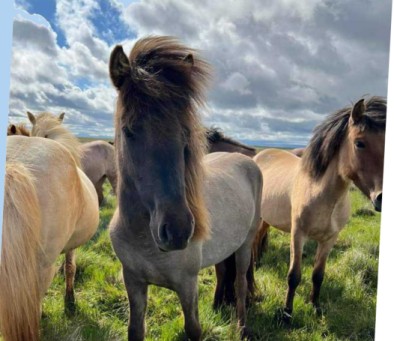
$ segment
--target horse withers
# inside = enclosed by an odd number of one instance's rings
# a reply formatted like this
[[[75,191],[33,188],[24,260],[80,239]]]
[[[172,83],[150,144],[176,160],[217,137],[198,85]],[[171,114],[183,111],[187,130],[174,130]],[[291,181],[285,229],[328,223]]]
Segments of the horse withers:
[[[313,287],[310,299],[319,311],[319,294],[323,280],[326,261],[330,251],[336,242],[339,233],[344,227],[350,216],[350,202],[348,192],[349,187],[352,182],[369,198],[377,211],[381,211],[385,132],[386,114],[386,99],[376,96],[366,99],[361,99],[354,106],[344,108],[328,116],[314,131],[313,136],[301,158],[283,150],[267,149],[256,155],[254,159],[261,169],[264,179],[262,210],[263,223],[260,232],[260,237],[265,234],[270,225],[291,234],[290,268],[288,274],[288,288],[286,302],[282,317],[285,322],[290,322],[292,313],[295,291],[300,282],[302,254],[304,243],[308,238],[316,240],[318,244],[312,278]]]
[[[204,157],[206,140],[203,127],[197,114],[197,104],[204,104],[204,93],[210,73],[208,64],[198,57],[195,51],[182,45],[175,39],[168,37],[151,37],[137,41],[128,58],[120,45],[115,47],[110,57],[110,77],[118,93],[116,113],[116,133],[115,140],[118,171],[118,206],[110,225],[110,235],[114,249],[122,264],[124,279],[129,299],[130,313],[128,332],[128,340],[143,340],[145,333],[144,324],[148,285],[153,284],[174,290],[179,296],[184,314],[186,335],[193,340],[201,340],[201,329],[199,321],[197,285],[198,273],[201,268],[217,264],[235,252],[237,271],[237,315],[240,328],[245,332],[246,314],[245,304],[247,288],[246,273],[250,262],[252,242],[259,223],[262,179],[260,170],[250,158],[237,153],[214,153]]]

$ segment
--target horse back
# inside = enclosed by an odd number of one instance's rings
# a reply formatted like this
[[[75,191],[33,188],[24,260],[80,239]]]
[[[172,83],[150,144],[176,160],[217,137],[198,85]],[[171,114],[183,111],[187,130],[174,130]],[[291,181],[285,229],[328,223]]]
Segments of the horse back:
[[[286,232],[290,232],[291,226],[291,195],[295,178],[300,166],[300,158],[286,151],[277,149],[265,149],[256,155],[254,159],[263,174],[264,181],[262,203],[262,217],[265,222]]]

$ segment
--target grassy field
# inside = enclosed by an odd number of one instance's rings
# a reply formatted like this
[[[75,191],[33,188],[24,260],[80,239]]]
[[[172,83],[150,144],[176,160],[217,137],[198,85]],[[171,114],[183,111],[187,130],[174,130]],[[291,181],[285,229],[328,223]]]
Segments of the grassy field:
[[[321,294],[323,313],[322,317],[316,316],[312,307],[308,302],[309,292],[311,288],[311,276],[315,244],[311,242],[306,244],[306,256],[303,262],[303,279],[297,291],[292,328],[279,327],[275,319],[275,312],[283,305],[287,288],[286,279],[289,257],[289,236],[271,228],[269,249],[263,260],[263,264],[256,272],[258,291],[257,299],[248,310],[249,325],[255,334],[255,340],[372,340],[374,336],[379,240],[380,215],[371,213],[371,207],[367,200],[358,191],[352,191],[353,214],[351,220],[342,233],[328,260],[326,275]],[[63,295],[65,286],[63,272],[59,270],[45,298],[43,306],[42,331],[43,340],[50,341],[57,340],[127,340],[128,304],[120,270],[122,266],[115,256],[110,243],[107,228],[115,206],[115,199],[109,192],[109,186],[106,186],[107,202],[101,209],[101,220],[99,229],[94,238],[77,252],[76,298],[77,302],[77,314],[73,317],[67,317],[64,313]],[[179,302],[175,294],[166,289],[150,286],[146,320],[147,340],[183,340],[185,336],[183,332],[183,316]],[[215,284],[215,275],[212,267],[201,271],[199,282],[199,308],[204,340],[239,340],[236,327],[235,310],[230,307],[225,307],[216,312],[211,309]],[[63,256],[58,259],[59,268],[63,261]]]

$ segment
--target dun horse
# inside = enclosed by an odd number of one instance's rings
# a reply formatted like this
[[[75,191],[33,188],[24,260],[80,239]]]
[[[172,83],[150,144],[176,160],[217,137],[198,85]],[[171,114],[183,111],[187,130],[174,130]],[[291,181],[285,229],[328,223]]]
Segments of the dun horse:
[[[66,252],[66,303],[74,304],[73,285],[75,270],[73,250],[90,239],[97,229],[99,216],[96,193],[91,182],[77,166],[73,156],[66,148],[54,141],[37,137],[9,136],[7,140],[7,150],[4,207],[3,238],[0,272],[0,329],[5,341],[38,341],[39,337],[40,303],[53,278],[56,267],[55,262],[60,253]]]
[[[316,240],[318,244],[312,278],[313,287],[310,299],[315,307],[319,309],[319,294],[323,279],[327,257],[337,239],[339,233],[348,221],[350,213],[350,204],[348,194],[349,187],[352,181],[371,200],[376,210],[381,211],[386,112],[386,99],[379,97],[372,97],[366,100],[361,99],[352,107],[347,107],[332,114],[320,125],[315,130],[310,142],[301,158],[283,150],[267,149],[256,155],[254,159],[261,169],[264,179],[262,206],[263,223],[260,236],[264,236],[270,225],[291,234],[290,268],[288,274],[288,288],[286,302],[283,314],[283,321],[290,322],[295,292],[301,280],[301,265],[303,246],[308,238]]]
[[[236,302],[234,283],[236,278],[235,263],[235,254],[233,254],[222,262],[215,265],[217,281],[213,305],[214,309],[218,308],[223,304],[235,304]],[[208,142],[208,153],[219,152],[230,152],[234,153],[237,152],[252,157],[256,155],[256,151],[255,148],[248,146],[225,135],[223,133],[219,128],[212,127],[206,130],[206,135]],[[254,277],[253,256],[251,259],[251,264],[248,270],[247,275],[249,298],[254,297],[255,285]]]
[[[107,142],[98,140],[82,144],[80,147],[81,155],[81,166],[83,170],[94,185],[98,196],[100,206],[104,199],[103,192],[103,183],[107,178],[110,183],[114,192],[116,193],[116,188],[117,178],[115,160],[115,151],[113,146]]]
[[[175,39],[167,37],[150,37],[137,42],[128,59],[121,46],[114,47],[110,60],[110,76],[118,92],[116,116],[116,136],[118,175],[118,206],[110,225],[110,234],[113,247],[123,266],[123,273],[130,305],[130,315],[128,331],[129,340],[143,340],[145,335],[144,324],[148,285],[153,284],[174,290],[180,299],[185,319],[185,332],[191,340],[201,340],[201,330],[198,314],[197,278],[200,269],[220,262],[235,252],[237,271],[237,314],[240,327],[244,331],[246,316],[245,302],[247,289],[246,273],[250,262],[251,246],[259,223],[262,179],[261,173],[253,160],[241,154],[221,153],[210,154],[204,157],[206,139],[197,112],[197,104],[203,104],[203,92],[209,76],[209,67],[194,51],[178,43]]]

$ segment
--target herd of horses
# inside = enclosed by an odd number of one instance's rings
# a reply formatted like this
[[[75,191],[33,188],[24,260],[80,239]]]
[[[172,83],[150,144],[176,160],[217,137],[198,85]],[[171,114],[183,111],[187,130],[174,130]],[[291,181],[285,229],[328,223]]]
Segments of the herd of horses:
[[[201,268],[215,265],[217,280],[213,307],[235,302],[241,338],[251,336],[246,319],[246,302],[248,297],[253,300],[254,285],[253,270],[266,242],[269,227],[273,226],[292,235],[287,297],[282,312],[283,323],[290,323],[295,292],[300,282],[303,245],[308,238],[318,242],[313,273],[312,304],[319,310],[319,295],[328,255],[350,215],[349,187],[352,182],[371,200],[376,210],[381,211],[386,111],[386,99],[376,96],[361,99],[355,104],[332,113],[314,130],[312,139],[305,149],[291,152],[268,148],[256,154],[256,150],[224,136],[218,129],[204,129],[198,112],[205,103],[205,96],[211,74],[211,67],[195,50],[183,45],[172,37],[150,37],[137,41],[128,57],[121,46],[114,47],[109,60],[109,75],[118,95],[115,113],[115,146],[101,140],[82,144],[63,126],[64,112],[59,117],[46,112],[38,115],[27,112],[32,128],[31,132],[23,126],[12,125],[8,127],[2,251],[0,269],[0,329],[5,341],[39,340],[39,324],[41,313],[41,301],[54,276],[56,258],[63,252],[66,256],[64,269],[66,281],[65,308],[69,314],[75,310],[73,286],[76,268],[74,250],[92,237],[96,231],[99,220],[99,205],[103,200],[102,184],[107,177],[117,197],[117,207],[109,226],[112,246],[121,263],[130,307],[128,330],[128,340],[143,340],[145,336],[145,314],[147,303],[147,288],[151,284],[171,289],[177,293],[183,310],[186,336],[192,340],[200,340],[202,335],[198,311],[198,274]]]

